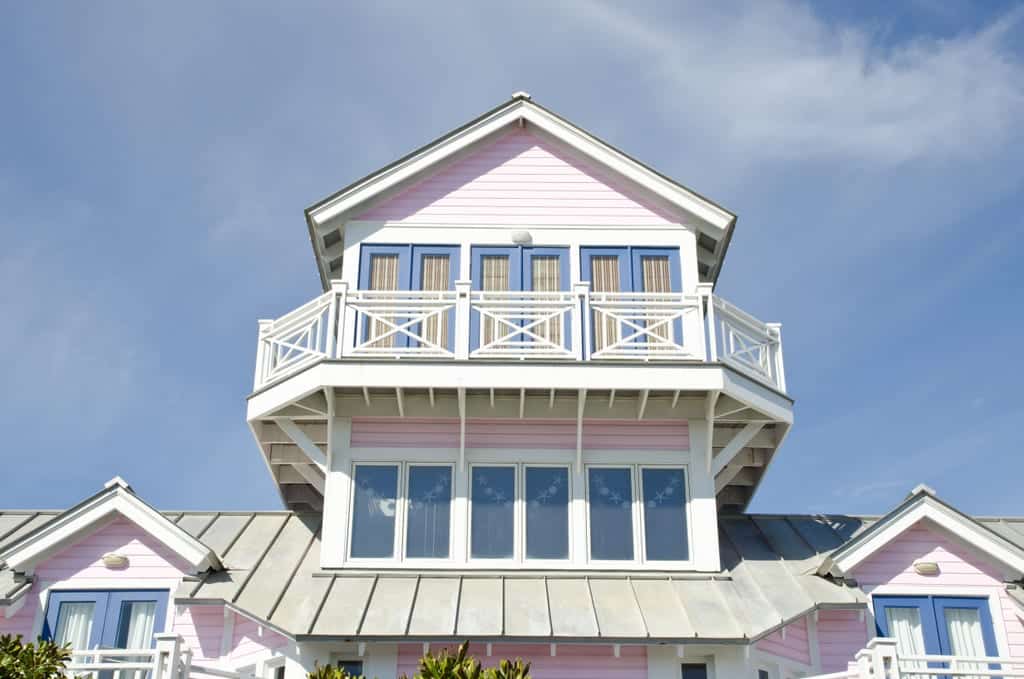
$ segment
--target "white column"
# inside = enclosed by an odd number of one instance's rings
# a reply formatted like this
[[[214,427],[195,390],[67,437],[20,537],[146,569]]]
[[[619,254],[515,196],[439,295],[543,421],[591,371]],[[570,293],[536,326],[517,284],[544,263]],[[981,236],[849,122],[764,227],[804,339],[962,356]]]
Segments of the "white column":
[[[455,282],[456,293],[455,324],[455,358],[464,360],[469,358],[470,342],[470,298],[472,283],[468,280],[460,280]]]
[[[468,499],[469,487],[469,472],[468,465],[454,464],[454,490],[452,512],[452,528],[454,536],[452,557],[455,563],[465,563],[468,559],[469,503]]]
[[[321,538],[321,568],[340,567],[345,562],[351,485],[351,452],[350,448],[351,418],[343,417],[333,417],[329,426],[328,463],[325,485],[323,517],[323,528]]]
[[[177,679],[182,638],[178,635],[173,633],[159,633],[154,635],[155,643],[155,653],[153,673],[153,679]]]
[[[571,514],[570,532],[572,543],[572,558],[574,563],[578,565],[586,563],[588,558],[587,541],[586,537],[588,528],[585,495],[585,475],[582,467],[573,462],[571,469],[572,478],[571,491],[572,491],[570,508]]]
[[[703,455],[692,451],[705,451],[709,434],[709,429],[706,421],[702,419],[692,419],[688,421],[691,456],[691,463],[688,468],[691,497],[690,501],[691,541],[690,547],[695,570],[716,572],[720,570],[720,560],[718,536],[717,510],[714,481],[703,460]]]

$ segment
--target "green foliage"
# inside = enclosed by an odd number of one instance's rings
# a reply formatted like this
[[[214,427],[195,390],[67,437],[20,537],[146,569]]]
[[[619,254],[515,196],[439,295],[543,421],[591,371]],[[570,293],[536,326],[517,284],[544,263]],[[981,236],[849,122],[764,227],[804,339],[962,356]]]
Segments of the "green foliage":
[[[413,679],[529,679],[530,664],[521,659],[500,661],[496,667],[484,668],[478,660],[468,654],[469,642],[464,642],[455,653],[451,653],[448,649],[444,649],[436,656],[429,652],[420,659],[419,670]],[[409,679],[403,675],[402,679]]]
[[[501,660],[496,667],[483,668],[480,661],[468,654],[469,643],[465,642],[454,653],[444,648],[436,656],[429,652],[421,657],[418,671],[412,679],[530,679],[530,664],[521,659],[509,660]],[[351,677],[342,669],[330,665],[318,666],[308,674],[308,679],[364,679]],[[409,679],[405,674],[400,679]],[[7,679],[1,675],[0,679]]]
[[[60,647],[53,642],[39,639],[34,643],[23,643],[21,636],[2,635],[0,639],[0,679],[56,679],[64,676],[63,672],[71,656],[69,646]]]
[[[343,669],[329,664],[322,666],[316,664],[314,670],[307,675],[308,679],[364,679],[361,677],[353,677]]]

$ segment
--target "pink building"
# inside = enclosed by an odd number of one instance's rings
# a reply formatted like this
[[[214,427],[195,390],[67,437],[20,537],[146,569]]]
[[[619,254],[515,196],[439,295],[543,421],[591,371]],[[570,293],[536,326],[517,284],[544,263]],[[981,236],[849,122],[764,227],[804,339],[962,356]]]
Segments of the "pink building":
[[[1024,520],[969,517],[921,486],[884,517],[756,515],[744,511],[794,420],[786,384],[780,324],[763,322],[713,293],[737,217],[518,93],[510,100],[304,211],[324,291],[308,304],[259,325],[254,386],[246,417],[285,508],[279,512],[167,513],[152,509],[121,478],[63,513],[16,510],[0,512],[0,631],[72,643],[79,671],[136,670],[136,677],[301,677],[316,664],[341,663],[352,671],[383,679],[414,673],[419,655],[468,640],[483,661],[522,655],[538,678],[681,679],[903,676],[1024,676]]]

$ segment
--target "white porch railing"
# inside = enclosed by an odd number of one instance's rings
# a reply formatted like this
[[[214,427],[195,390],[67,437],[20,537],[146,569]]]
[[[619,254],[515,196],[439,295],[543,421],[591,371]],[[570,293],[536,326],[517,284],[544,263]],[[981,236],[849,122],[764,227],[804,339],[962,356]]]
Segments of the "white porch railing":
[[[847,670],[808,678],[813,679],[931,679],[965,677],[975,679],[993,679],[1001,677],[1024,678],[1024,658],[994,657],[973,657],[942,655],[901,655],[897,652],[895,639],[875,638],[868,643],[867,647],[856,654],[854,661],[850,662]]]
[[[786,391],[780,324],[763,322],[711,293],[711,285],[701,284],[696,294],[664,293],[591,293],[588,283],[577,283],[570,292],[496,292],[472,290],[470,281],[457,281],[454,291],[351,291],[344,282],[333,281],[331,290],[277,320],[260,321],[254,385],[257,389],[294,374],[319,360],[358,357],[405,359],[423,358],[460,360],[497,359],[655,361],[664,360],[723,363],[782,392]]]
[[[181,637],[175,634],[155,634],[155,648],[137,649],[107,649],[73,650],[64,671],[65,677],[82,679],[87,677],[91,679],[194,679],[200,677],[214,677],[218,679],[241,679],[242,674],[217,668],[199,666],[192,663],[192,650],[183,647]]]

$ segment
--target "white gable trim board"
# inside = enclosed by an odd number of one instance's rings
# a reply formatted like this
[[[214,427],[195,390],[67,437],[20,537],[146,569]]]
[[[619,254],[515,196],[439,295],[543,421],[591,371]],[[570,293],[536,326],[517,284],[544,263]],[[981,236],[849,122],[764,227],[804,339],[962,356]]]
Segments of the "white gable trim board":
[[[1024,578],[1024,550],[938,499],[928,487],[919,486],[903,504],[859,536],[837,550],[821,564],[818,573],[843,577],[887,544],[920,521],[927,521],[944,530],[954,537],[987,555],[1009,570],[1011,579]]]
[[[33,566],[53,554],[64,546],[82,537],[100,525],[114,519],[119,515],[133,522],[183,559],[196,573],[220,566],[217,554],[137,497],[128,485],[119,479],[115,479],[102,491],[52,520],[7,548],[0,556],[0,563],[15,572],[30,573]]]

